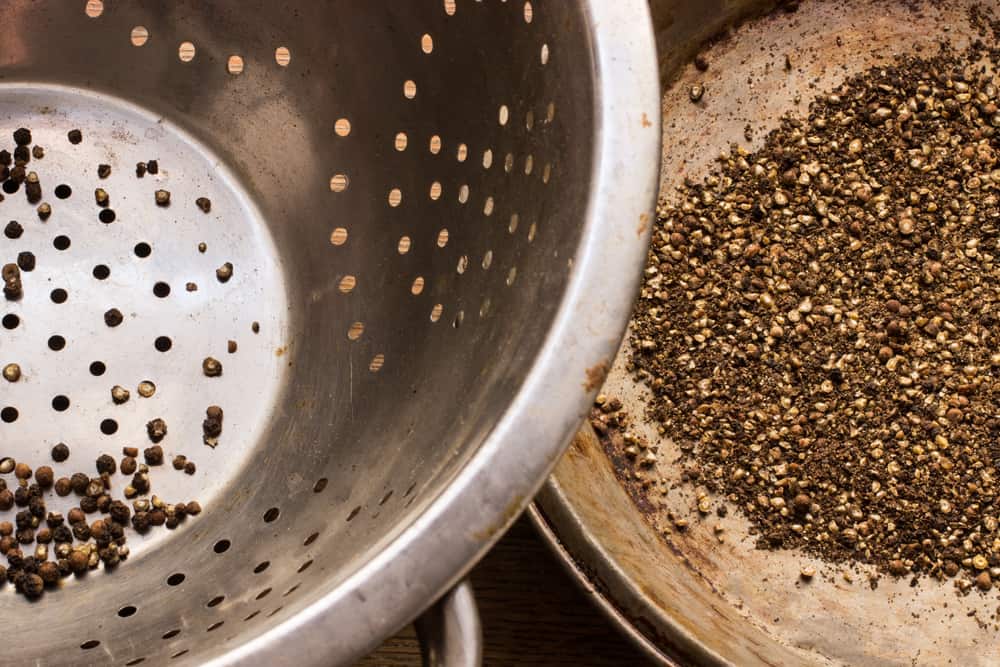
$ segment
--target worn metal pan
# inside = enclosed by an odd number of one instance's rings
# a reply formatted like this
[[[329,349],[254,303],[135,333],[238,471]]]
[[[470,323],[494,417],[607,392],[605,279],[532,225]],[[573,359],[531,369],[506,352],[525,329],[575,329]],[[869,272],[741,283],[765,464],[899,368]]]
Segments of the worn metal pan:
[[[848,571],[824,564],[795,551],[758,551],[739,512],[699,519],[693,487],[679,482],[678,449],[644,420],[644,387],[632,380],[625,368],[630,353],[626,344],[613,366],[603,393],[620,398],[633,420],[633,429],[661,448],[655,473],[676,487],[664,494],[644,492],[623,455],[620,436],[599,437],[586,425],[536,500],[532,513],[537,525],[595,600],[655,661],[666,665],[996,665],[1000,661],[996,594],[957,596],[952,583],[926,580],[911,589],[909,582],[882,578],[874,591],[864,569]],[[971,1],[928,2],[814,1],[767,8],[757,2],[665,0],[653,3],[664,80],[661,195],[668,196],[683,177],[704,177],[713,159],[735,142],[753,150],[786,111],[805,115],[809,99],[855,72],[916,49],[933,50],[942,36],[959,46],[975,37],[967,17]],[[697,82],[706,88],[701,104],[688,100],[690,86]],[[692,65],[692,57],[701,50],[711,65],[704,73]],[[674,529],[667,513],[690,520],[686,531]],[[808,565],[819,572],[809,584],[802,581],[798,572]]]

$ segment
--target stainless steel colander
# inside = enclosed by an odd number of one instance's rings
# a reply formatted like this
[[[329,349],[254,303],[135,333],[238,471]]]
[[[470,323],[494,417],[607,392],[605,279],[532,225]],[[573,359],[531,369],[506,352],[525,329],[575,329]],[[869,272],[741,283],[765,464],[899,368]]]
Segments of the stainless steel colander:
[[[13,149],[12,130],[26,126],[46,156],[31,162],[54,213],[43,223],[20,191],[0,201],[0,218],[22,222],[22,237],[0,239],[3,263],[28,250],[38,258],[20,300],[3,302],[0,363],[19,363],[21,380],[0,383],[0,457],[93,475],[96,456],[149,445],[144,424],[157,416],[167,421],[166,458],[182,454],[198,465],[194,476],[164,466],[151,469],[153,491],[169,502],[198,500],[206,511],[175,529],[129,534],[130,558],[116,569],[68,579],[34,603],[1,588],[2,664],[338,664],[350,661],[411,620],[452,586],[523,508],[576,428],[615,354],[643,259],[656,183],[659,115],[654,47],[644,1],[398,0],[303,2],[159,0],[8,0],[0,10],[0,144]],[[215,448],[202,443],[202,418],[213,403],[225,410],[224,430]],[[96,187],[108,190],[114,222],[100,221]],[[210,355],[223,363],[222,377],[205,377],[200,364]],[[70,460],[53,464],[48,452],[57,441],[70,445]],[[74,499],[47,494],[48,509],[66,511]],[[107,327],[103,314],[115,307],[125,316],[121,326]],[[136,163],[157,160],[159,171],[137,178]],[[114,384],[132,392],[124,405],[110,400]],[[170,206],[155,205],[155,190],[170,191]],[[111,479],[116,499],[128,480],[120,474]],[[215,272],[228,261],[234,270],[226,283]],[[156,386],[149,398],[136,391],[143,380]],[[113,168],[106,180],[96,176],[99,163]],[[212,201],[207,214],[194,203],[202,196]]]

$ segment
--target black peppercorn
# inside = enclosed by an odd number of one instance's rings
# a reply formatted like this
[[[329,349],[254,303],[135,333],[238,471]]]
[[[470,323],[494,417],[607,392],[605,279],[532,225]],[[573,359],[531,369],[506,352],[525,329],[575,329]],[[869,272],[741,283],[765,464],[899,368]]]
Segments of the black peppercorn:
[[[4,235],[10,239],[16,239],[21,237],[24,230],[22,225],[16,221],[11,221],[4,227]]]
[[[135,459],[131,457],[124,457],[120,464],[120,469],[122,473],[126,475],[130,475],[134,473],[137,467],[137,463]]]
[[[76,145],[81,143],[83,138],[82,133],[79,129],[73,129],[68,132],[68,139],[70,143]]]
[[[148,436],[151,441],[156,443],[162,440],[167,433],[167,426],[165,421],[161,418],[157,418],[148,422],[146,426]],[[151,448],[143,451],[148,463],[150,450],[155,448]],[[159,459],[156,464],[162,463],[162,450],[160,448]]]
[[[28,272],[33,271],[36,265],[36,259],[34,254],[27,251],[18,253],[17,264],[22,271]]]
[[[29,129],[23,128],[16,129],[13,134],[13,139],[18,146],[24,146],[32,143],[32,135]]]
[[[51,451],[52,460],[58,463],[66,461],[69,457],[70,451],[67,445],[63,443],[59,443],[53,447]]]
[[[89,477],[83,473],[73,473],[70,479],[71,486],[74,492],[79,495],[85,494],[88,485],[90,481]]]
[[[105,312],[104,317],[105,324],[109,327],[116,327],[120,325],[124,319],[121,311],[116,308],[112,308]]]
[[[35,478],[40,487],[45,488],[50,488],[54,482],[54,473],[51,467],[47,466],[40,466],[35,472]]]
[[[72,490],[71,480],[68,478],[63,477],[56,480],[54,487],[56,494],[61,497],[67,496]]]
[[[109,177],[111,173],[111,166],[107,164],[99,164],[97,172],[100,179],[105,179]]]
[[[113,474],[117,471],[117,466],[114,458],[107,454],[100,455],[96,462],[96,467],[98,472],[101,473]]]

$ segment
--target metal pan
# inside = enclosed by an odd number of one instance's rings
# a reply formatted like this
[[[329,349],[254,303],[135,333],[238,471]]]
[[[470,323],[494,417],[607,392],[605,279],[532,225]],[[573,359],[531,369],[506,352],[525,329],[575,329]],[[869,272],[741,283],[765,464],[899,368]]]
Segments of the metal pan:
[[[633,419],[633,429],[661,448],[653,477],[666,479],[668,491],[644,491],[624,456],[619,434],[601,438],[585,426],[535,502],[534,520],[600,606],[655,660],[663,664],[734,665],[998,665],[997,594],[958,596],[952,583],[925,580],[912,589],[906,580],[879,579],[874,591],[865,569],[846,570],[816,561],[796,551],[770,552],[756,550],[745,519],[738,512],[701,518],[696,509],[695,488],[679,481],[678,448],[644,420],[646,388],[630,379],[625,367],[630,352],[625,346],[613,366],[603,393],[620,398]],[[808,101],[853,73],[919,48],[929,54],[942,36],[961,46],[972,38],[967,1],[929,2],[814,1],[760,15],[761,2],[698,1],[653,2],[661,57],[661,75],[669,82],[664,88],[661,194],[667,198],[684,177],[701,178],[732,142],[755,150],[784,113],[806,114]],[[702,47],[711,66],[703,73],[689,63]],[[687,96],[692,83],[703,84],[705,95],[697,106]],[[815,567],[818,575],[807,584],[798,575],[803,566]],[[691,522],[686,531],[676,530],[668,514]],[[708,46],[705,41],[724,32]]]

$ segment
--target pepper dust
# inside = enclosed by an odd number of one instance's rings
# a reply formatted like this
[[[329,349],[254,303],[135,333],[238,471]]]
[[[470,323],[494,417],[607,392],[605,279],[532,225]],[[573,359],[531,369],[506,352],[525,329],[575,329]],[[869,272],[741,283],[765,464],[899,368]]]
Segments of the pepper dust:
[[[661,204],[632,335],[632,367],[653,391],[648,413],[683,451],[684,477],[728,499],[750,519],[760,549],[798,548],[831,562],[865,562],[895,576],[955,576],[964,571],[981,591],[992,588],[990,569],[1000,567],[1000,449],[1000,339],[1000,88],[977,64],[983,54],[973,50],[959,55],[945,46],[932,58],[909,57],[861,73],[811,103],[808,118],[785,117],[756,154],[734,147],[703,182],[687,181],[670,201]]]

